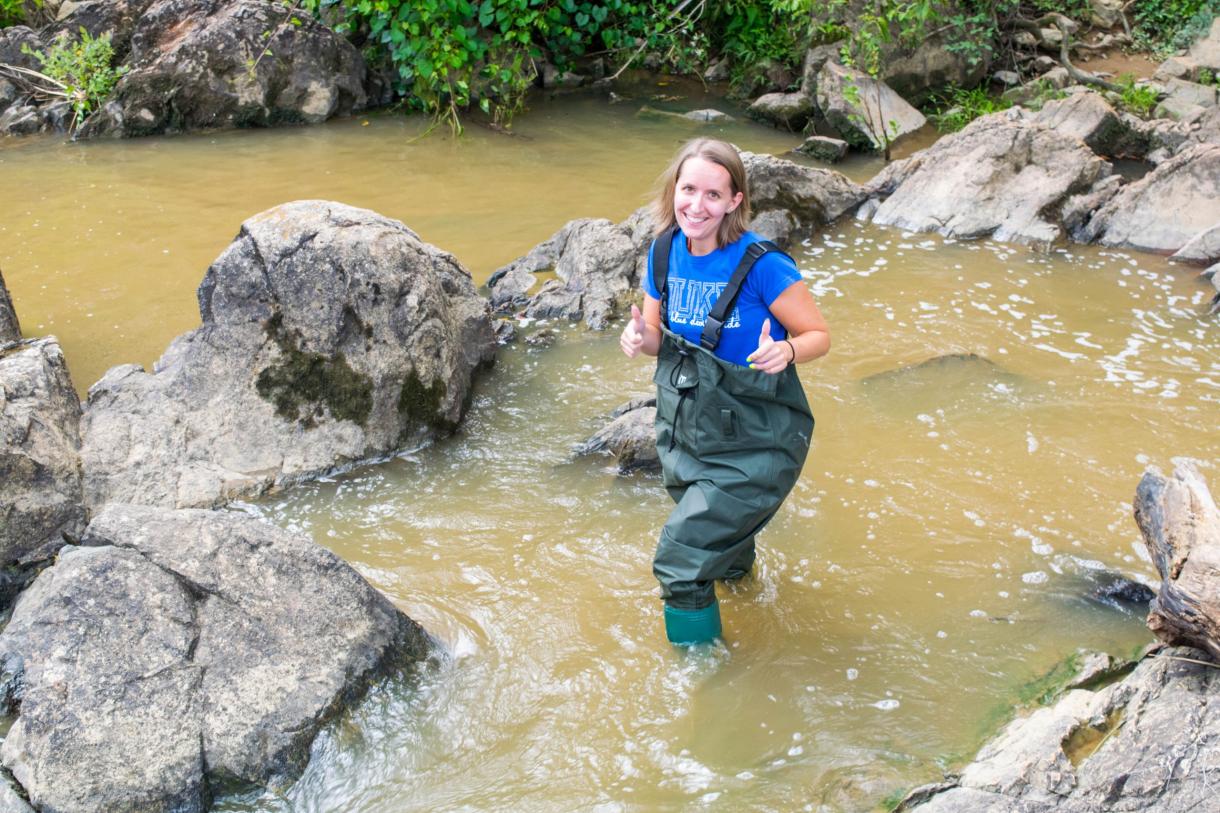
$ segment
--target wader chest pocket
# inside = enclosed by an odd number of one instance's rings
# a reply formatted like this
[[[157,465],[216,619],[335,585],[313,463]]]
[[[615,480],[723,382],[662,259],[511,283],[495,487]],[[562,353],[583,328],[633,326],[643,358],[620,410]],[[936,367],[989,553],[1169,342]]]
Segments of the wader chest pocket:
[[[721,434],[726,438],[734,438],[737,436],[736,427],[736,416],[733,410],[729,409],[720,409]]]

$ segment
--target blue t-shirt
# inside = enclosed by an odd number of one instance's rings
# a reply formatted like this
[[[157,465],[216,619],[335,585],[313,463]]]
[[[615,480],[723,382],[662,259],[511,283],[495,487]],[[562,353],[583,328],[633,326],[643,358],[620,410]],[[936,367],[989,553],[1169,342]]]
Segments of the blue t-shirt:
[[[706,317],[725,287],[749,245],[764,239],[752,232],[747,232],[735,242],[702,256],[691,256],[681,232],[672,241],[668,274],[669,329],[694,344],[699,344]],[[786,337],[786,331],[770,311],[769,306],[784,290],[802,278],[793,261],[782,253],[770,252],[757,261],[746,277],[734,309],[724,324],[715,354],[726,361],[745,366],[746,358],[757,349],[763,320],[771,319],[770,335],[776,342]],[[653,275],[653,252],[656,246],[655,241],[648,256],[648,270],[644,283],[645,292],[655,299],[661,299]]]

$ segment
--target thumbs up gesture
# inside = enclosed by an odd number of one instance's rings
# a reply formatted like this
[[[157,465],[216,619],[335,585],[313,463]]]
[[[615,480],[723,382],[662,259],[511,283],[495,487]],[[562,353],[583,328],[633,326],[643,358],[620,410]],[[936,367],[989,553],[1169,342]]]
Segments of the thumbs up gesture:
[[[792,361],[794,357],[794,349],[788,341],[784,340],[777,342],[770,337],[770,319],[765,319],[762,325],[757,349],[747,357],[751,369],[756,369],[771,374],[777,374],[787,367]]]
[[[621,349],[628,358],[634,358],[640,353],[644,340],[645,323],[638,306],[632,305],[631,316],[623,330],[620,340]]]

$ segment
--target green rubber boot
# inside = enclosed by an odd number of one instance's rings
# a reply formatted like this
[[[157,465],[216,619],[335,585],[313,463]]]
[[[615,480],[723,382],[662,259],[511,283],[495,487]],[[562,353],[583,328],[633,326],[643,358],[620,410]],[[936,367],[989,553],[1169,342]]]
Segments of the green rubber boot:
[[[722,630],[718,602],[714,602],[707,607],[697,610],[676,609],[667,605],[663,608],[667,637],[670,642],[676,645],[691,645],[711,642],[721,636]]]

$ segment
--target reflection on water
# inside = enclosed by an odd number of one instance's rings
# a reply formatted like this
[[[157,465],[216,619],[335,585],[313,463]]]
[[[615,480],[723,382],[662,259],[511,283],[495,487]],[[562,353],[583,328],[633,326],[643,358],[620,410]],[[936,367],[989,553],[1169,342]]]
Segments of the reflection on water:
[[[1075,246],[1046,254],[987,241],[959,243],[846,221],[794,249],[835,336],[831,357],[800,370],[818,421],[812,453],[794,493],[764,534],[754,575],[720,591],[727,644],[686,653],[665,644],[650,562],[655,537],[671,506],[657,477],[616,477],[608,460],[571,460],[570,451],[619,403],[650,390],[649,363],[622,359],[614,336],[563,324],[553,349],[513,344],[481,382],[461,434],[400,457],[238,508],[302,532],[339,553],[446,645],[433,663],[385,685],[320,737],[305,776],[282,798],[256,793],[221,800],[225,811],[604,810],[869,810],[895,790],[935,779],[967,758],[1008,712],[1019,689],[1081,646],[1127,656],[1149,640],[1139,611],[1086,598],[1097,571],[1150,576],[1129,505],[1144,465],[1194,455],[1217,486],[1220,331],[1200,314],[1209,292],[1188,272],[1150,256]],[[234,134],[90,148],[80,177],[98,180],[156,225],[150,235],[125,211],[121,227],[142,250],[105,233],[84,248],[72,242],[109,215],[82,197],[78,223],[63,191],[30,192],[25,216],[5,202],[0,257],[29,333],[48,323],[63,335],[79,385],[115,362],[154,359],[170,336],[187,327],[192,287],[244,217],[275,202],[311,195],[336,197],[396,216],[466,261],[481,278],[576,215],[622,216],[637,204],[681,133],[673,123],[638,122],[611,107],[576,104],[543,109],[518,125],[533,141],[406,142],[398,118],[278,134]],[[63,171],[63,151],[0,151],[5,172]],[[785,150],[796,138],[741,125],[732,136],[753,149]],[[400,176],[384,171],[396,154]]]

